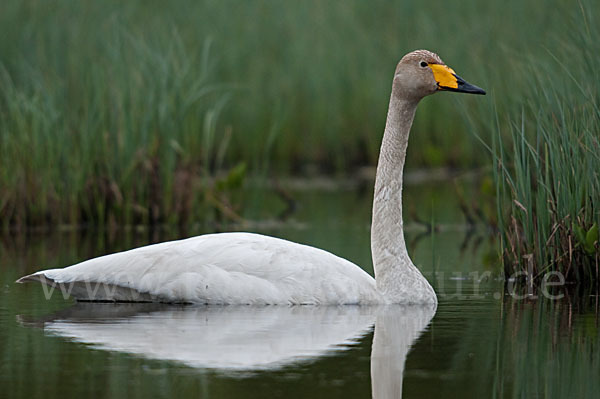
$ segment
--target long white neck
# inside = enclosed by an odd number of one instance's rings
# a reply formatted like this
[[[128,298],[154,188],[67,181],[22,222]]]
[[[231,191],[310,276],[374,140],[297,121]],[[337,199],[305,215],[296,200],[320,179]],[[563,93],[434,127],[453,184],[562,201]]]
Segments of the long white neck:
[[[433,303],[437,301],[434,290],[412,262],[408,255],[404,238],[402,212],[402,192],[403,170],[410,131],[419,99],[404,98],[394,84],[392,91],[384,134],[378,162],[375,186],[371,232],[371,248],[377,287],[389,303]]]

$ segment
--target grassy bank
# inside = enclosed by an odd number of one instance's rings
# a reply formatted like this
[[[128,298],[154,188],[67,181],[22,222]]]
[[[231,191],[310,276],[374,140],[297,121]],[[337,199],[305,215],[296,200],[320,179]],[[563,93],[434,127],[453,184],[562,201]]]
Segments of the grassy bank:
[[[597,66],[600,62],[599,27],[600,20],[597,10],[583,5],[579,12],[567,15],[565,20],[570,29],[568,35],[554,35],[550,38],[546,60],[531,59],[531,75],[535,77],[527,87],[530,94],[519,110],[515,110],[510,118],[499,116],[496,146],[496,177],[499,199],[500,229],[502,233],[502,248],[507,276],[527,271],[540,281],[548,271],[560,272],[567,280],[593,285],[599,282],[600,247],[598,243],[598,227],[600,223],[600,73]],[[510,139],[504,138],[503,130],[510,130]],[[551,281],[558,281],[558,276],[552,276]]]
[[[4,226],[67,223],[182,223],[210,218],[216,213],[236,217],[235,194],[226,191],[242,182],[244,168],[255,174],[267,169],[274,174],[351,171],[353,167],[375,163],[385,120],[392,72],[401,54],[416,48],[434,49],[465,78],[488,89],[500,112],[510,108],[531,76],[523,56],[549,58],[543,47],[549,34],[569,37],[563,16],[579,7],[560,1],[465,1],[454,4],[436,0],[425,5],[415,0],[391,4],[386,1],[281,2],[270,0],[251,2],[232,1],[129,1],[7,0],[2,3],[0,47],[0,221]],[[489,161],[478,142],[465,132],[469,126],[485,137],[489,137],[490,102],[446,93],[424,101],[415,120],[408,166],[445,166],[469,168]],[[215,174],[233,172],[233,176],[215,184]],[[555,74],[565,77],[561,67],[550,63]],[[461,119],[459,109],[468,117]]]

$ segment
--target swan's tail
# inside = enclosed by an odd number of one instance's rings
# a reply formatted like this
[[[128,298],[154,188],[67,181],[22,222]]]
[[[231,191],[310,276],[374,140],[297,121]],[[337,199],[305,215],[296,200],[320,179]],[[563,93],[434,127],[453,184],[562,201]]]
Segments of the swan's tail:
[[[153,296],[146,292],[141,292],[133,288],[111,283],[82,278],[81,276],[74,276],[64,275],[65,269],[54,269],[41,271],[19,278],[16,283],[38,282],[51,288],[49,289],[44,288],[44,293],[48,300],[57,288],[65,299],[72,297],[79,301],[104,302],[160,302],[162,300]]]
[[[39,282],[43,284],[50,285],[54,283],[53,279],[49,278],[42,272],[37,272],[32,274],[24,276],[15,281],[17,282],[15,283],[23,284],[21,283],[34,282]]]

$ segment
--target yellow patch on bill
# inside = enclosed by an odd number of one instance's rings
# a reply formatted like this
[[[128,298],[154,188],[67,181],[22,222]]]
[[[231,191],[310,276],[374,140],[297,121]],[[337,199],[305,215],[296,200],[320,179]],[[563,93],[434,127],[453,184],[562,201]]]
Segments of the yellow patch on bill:
[[[452,69],[445,65],[437,64],[429,64],[429,67],[433,70],[434,77],[440,87],[451,88],[458,88],[458,83],[456,78],[455,73]]]

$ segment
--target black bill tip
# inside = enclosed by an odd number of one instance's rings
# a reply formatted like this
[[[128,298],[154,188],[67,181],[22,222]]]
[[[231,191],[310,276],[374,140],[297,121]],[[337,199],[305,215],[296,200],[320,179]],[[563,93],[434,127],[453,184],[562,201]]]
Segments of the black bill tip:
[[[484,95],[487,93],[483,89],[477,86],[470,84],[460,77],[454,74],[457,80],[457,88],[441,87],[445,90],[463,93],[474,94]]]

